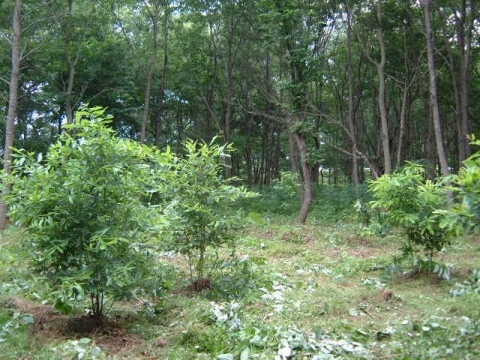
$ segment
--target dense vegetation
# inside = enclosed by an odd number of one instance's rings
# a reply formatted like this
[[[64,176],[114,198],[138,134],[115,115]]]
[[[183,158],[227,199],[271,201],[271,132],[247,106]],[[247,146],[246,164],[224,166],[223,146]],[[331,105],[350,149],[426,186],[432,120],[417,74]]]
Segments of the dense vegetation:
[[[479,8],[475,0],[411,1],[382,0],[316,1],[293,0],[277,1],[121,0],[21,1],[19,8],[19,71],[14,144],[29,151],[44,151],[59,136],[65,123],[73,122],[73,113],[83,104],[106,107],[115,117],[112,126],[124,136],[178,151],[187,138],[208,142],[218,135],[223,143],[233,143],[238,151],[232,154],[230,171],[250,184],[270,185],[285,170],[301,170],[299,162],[303,144],[313,181],[334,182],[363,182],[367,174],[381,175],[402,166],[406,160],[428,162],[429,177],[439,168],[438,146],[443,143],[448,166],[455,171],[472,152],[465,135],[479,132],[480,71],[478,33]],[[0,4],[0,113],[7,115],[11,102],[8,98],[12,59],[14,1]],[[437,88],[436,104],[441,115],[438,135],[431,109],[425,14],[421,11],[429,4]]]
[[[479,239],[475,227],[478,223],[480,190],[478,186],[479,153],[470,156],[460,174],[434,183],[427,179],[418,163],[370,182],[370,200],[361,202],[343,189],[333,186],[317,189],[326,201],[314,203],[310,225],[292,225],[299,185],[289,173],[261,198],[225,178],[223,168],[231,147],[186,141],[185,157],[120,138],[109,126],[111,119],[101,108],[79,110],[76,119],[42,157],[19,151],[15,156],[12,173],[4,180],[13,186],[6,197],[13,223],[2,236],[2,267],[0,348],[8,360],[28,356],[40,359],[63,358],[275,359],[373,359],[381,357],[434,359],[451,357],[466,358],[480,356],[480,316],[477,305],[480,288],[478,261]]]
[[[479,122],[480,71],[479,10],[476,0],[455,1],[333,0],[226,0],[120,0],[18,0],[0,3],[0,101],[3,166],[0,205],[0,358],[11,359],[293,359],[403,359],[476,358],[480,356],[479,267],[480,181]]]

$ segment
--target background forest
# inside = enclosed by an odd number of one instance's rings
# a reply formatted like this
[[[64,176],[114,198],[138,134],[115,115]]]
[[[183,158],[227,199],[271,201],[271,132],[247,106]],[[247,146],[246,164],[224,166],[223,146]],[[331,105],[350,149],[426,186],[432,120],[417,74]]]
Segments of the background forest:
[[[237,175],[249,185],[269,186],[285,169],[301,173],[305,182],[361,184],[368,177],[389,173],[409,160],[422,161],[431,175],[457,171],[462,161],[472,153],[465,135],[479,132],[480,75],[479,10],[475,1],[431,0],[413,1],[316,1],[294,0],[177,1],[149,0],[138,1],[84,0],[17,1],[18,16],[14,16],[14,2],[2,2],[0,14],[0,111],[15,122],[15,131],[8,134],[15,147],[42,153],[60,134],[64,125],[73,121],[73,112],[83,104],[106,107],[114,117],[113,127],[124,137],[163,148],[168,145],[177,151],[186,138],[209,141],[216,135],[222,143],[232,143],[237,150],[232,156],[227,176]],[[16,97],[10,96],[17,85]],[[9,113],[9,105],[17,111]],[[11,82],[17,76],[18,85]]]

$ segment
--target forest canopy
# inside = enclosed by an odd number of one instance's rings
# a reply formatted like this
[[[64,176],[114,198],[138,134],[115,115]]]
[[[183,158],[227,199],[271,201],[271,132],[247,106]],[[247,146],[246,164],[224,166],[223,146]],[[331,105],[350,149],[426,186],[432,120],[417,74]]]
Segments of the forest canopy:
[[[159,0],[137,1],[36,1],[22,0],[20,16],[20,67],[14,143],[17,148],[40,152],[57,138],[65,124],[73,120],[73,112],[83,104],[106,107],[115,117],[114,128],[124,136],[161,147],[170,146],[177,150],[186,138],[209,140],[219,135],[224,143],[232,142],[238,151],[231,158],[231,175],[241,176],[249,185],[260,184],[269,185],[283,170],[300,170],[302,143],[306,149],[306,161],[315,182],[323,174],[330,174],[325,182],[362,182],[369,174],[380,175],[403,165],[406,160],[423,160],[434,174],[439,165],[429,88],[425,8],[429,11],[436,69],[437,103],[441,117],[440,129],[448,166],[455,171],[472,152],[465,135],[478,132],[480,124],[477,117],[480,92],[479,31],[479,11],[475,1],[403,1],[233,1]],[[0,111],[7,116],[10,71],[12,67],[13,2],[2,2],[0,37]]]

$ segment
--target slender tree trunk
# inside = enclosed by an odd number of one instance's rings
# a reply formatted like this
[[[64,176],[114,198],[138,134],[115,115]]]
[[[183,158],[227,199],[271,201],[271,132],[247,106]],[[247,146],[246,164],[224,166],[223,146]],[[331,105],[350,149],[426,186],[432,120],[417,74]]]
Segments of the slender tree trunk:
[[[298,164],[298,155],[295,146],[295,139],[294,135],[292,131],[289,126],[288,130],[289,148],[290,169],[290,171],[295,173],[299,173],[300,171]]]
[[[271,126],[269,118],[268,118],[271,114],[271,107],[272,105],[270,101],[272,97],[272,89],[271,85],[270,72],[270,54],[268,48],[266,52],[265,70],[264,83],[264,87],[266,90],[267,100],[265,106],[265,111],[266,117],[262,119],[262,148],[260,168],[261,170],[261,186],[265,185],[269,187],[271,180],[270,166],[271,164],[271,154],[270,150],[271,148],[269,140],[270,140]]]
[[[209,23],[209,36],[210,38],[208,52],[209,50],[209,55],[208,62],[206,66],[209,74],[209,81],[207,90],[204,98],[204,102],[206,109],[204,120],[205,120],[204,131],[204,137],[207,142],[211,141],[213,138],[213,127],[214,123],[218,125],[215,114],[214,109],[215,102],[216,100],[215,96],[217,80],[217,69],[218,65],[217,54],[217,50],[215,44],[215,32],[213,23]],[[218,132],[222,131],[219,127]]]
[[[351,141],[352,151],[351,149],[352,157],[352,178],[354,185],[357,198],[359,197],[358,188],[360,184],[358,157],[358,149],[357,140],[355,132],[355,117],[354,98],[355,94],[354,89],[354,72],[353,67],[352,44],[352,22],[351,15],[347,6],[347,45],[348,67],[347,73],[348,83],[348,110],[347,119],[349,135]]]
[[[281,177],[280,176],[280,161],[282,150],[281,135],[282,131],[282,127],[277,125],[274,130],[274,136],[273,134],[274,142],[274,149],[275,147],[272,163],[272,171],[271,171],[273,179]]]
[[[386,53],[382,24],[381,1],[378,1],[377,8],[377,13],[378,27],[377,31],[381,57],[380,60],[377,64],[377,69],[379,84],[378,105],[380,114],[381,126],[381,139],[384,162],[384,174],[390,174],[392,170],[392,164],[391,160],[388,118],[386,100],[386,86],[385,75]]]
[[[149,122],[150,113],[151,97],[151,92],[153,80],[155,72],[157,58],[158,34],[158,27],[159,7],[155,5],[154,9],[154,13],[150,12],[152,23],[152,50],[149,63],[147,72],[145,89],[144,94],[144,106],[142,118],[140,137],[140,143],[146,143],[147,130]]]
[[[245,128],[245,160],[247,183],[250,188],[254,185],[253,157],[252,144],[251,138],[252,140],[252,125],[253,121],[251,112],[244,115],[245,119],[244,118]],[[244,101],[247,107],[249,102],[248,99],[248,95],[247,93]]]
[[[467,136],[470,132],[469,119],[469,113],[468,109],[469,103],[469,70],[471,62],[472,46],[472,35],[474,31],[474,23],[478,16],[477,9],[477,0],[472,0],[468,1],[463,0],[462,3],[460,18],[457,17],[456,33],[457,37],[457,46],[459,50],[460,58],[460,109],[461,113],[460,120],[460,131],[461,131],[459,144],[463,149],[463,154],[464,158],[459,158],[461,166],[461,162],[471,155],[471,150]],[[469,20],[467,23],[467,2],[470,6],[470,13]]]
[[[468,106],[469,98],[469,81],[468,76],[471,60],[471,51],[472,33],[474,30],[474,22],[476,18],[476,1],[471,1],[461,0],[459,9],[452,6],[453,14],[447,16],[441,8],[437,9],[442,21],[442,28],[445,45],[448,55],[448,65],[452,80],[455,97],[455,110],[457,125],[457,137],[458,157],[459,167],[467,157],[471,155],[471,151],[467,137],[470,131]],[[446,23],[452,20],[454,22],[455,28],[456,47],[458,51],[458,60],[454,53],[451,42],[452,34],[447,30]],[[466,10],[469,6],[471,14]]]
[[[77,41],[77,46],[75,47],[74,54],[72,54],[73,22],[72,18],[73,16],[73,6],[74,0],[68,0],[68,9],[64,42],[64,50],[69,71],[65,93],[65,104],[66,120],[67,124],[72,123],[74,118],[74,86],[78,63],[82,52],[80,44],[83,40],[86,30],[90,26],[95,10],[95,3],[93,3],[88,19],[79,33],[80,33],[80,40]]]
[[[403,143],[405,135],[406,118],[409,87],[405,85],[402,90],[402,98],[400,114],[399,129],[397,149],[396,164],[397,168],[401,166],[403,161]]]
[[[211,83],[206,93],[204,100],[205,105],[206,109],[204,119],[204,138],[206,142],[210,142],[213,138],[213,130],[212,123],[214,120],[214,114],[213,110],[214,104],[214,87],[213,83]]]
[[[163,49],[164,53],[163,60],[163,65],[162,70],[160,74],[159,95],[158,103],[157,108],[155,114],[155,145],[160,148],[161,144],[161,135],[163,127],[165,96],[166,83],[166,79],[168,64],[168,24],[169,10],[166,6],[164,14],[163,29]]]
[[[234,60],[233,47],[233,33],[234,29],[233,18],[232,16],[228,19],[227,40],[227,51],[226,74],[227,82],[226,103],[224,135],[225,141],[228,144],[231,140],[232,127],[233,107],[233,90],[234,86],[233,67]],[[225,174],[227,178],[231,177],[231,167],[230,158],[226,156],[225,161],[226,161]]]
[[[437,88],[437,78],[434,54],[434,49],[432,25],[431,4],[431,0],[422,0],[421,3],[423,8],[425,21],[426,39],[428,58],[429,82],[430,105],[432,113],[437,154],[442,175],[446,176],[450,175],[443,139],[442,128],[438,101]]]
[[[79,58],[80,51],[78,48],[75,55],[72,59],[71,49],[72,25],[73,0],[68,0],[68,11],[67,18],[66,31],[64,45],[66,58],[69,68],[69,74],[67,82],[67,87],[65,93],[65,100],[66,120],[67,124],[73,123],[73,89],[75,78],[76,68]]]
[[[11,67],[11,76],[9,86],[9,99],[6,123],[6,134],[4,148],[4,170],[5,174],[10,174],[12,167],[12,149],[14,141],[14,135],[15,121],[17,114],[18,96],[18,92],[20,73],[21,51],[21,14],[22,0],[15,0],[13,18],[13,27]],[[4,198],[2,198],[0,202],[0,230],[5,230],[7,223],[7,216],[8,208]],[[12,186],[8,182],[4,184],[3,192],[3,196],[8,195]]]
[[[294,132],[293,135],[297,146],[299,150],[301,168],[303,180],[303,188],[301,204],[301,209],[299,215],[298,220],[301,224],[305,223],[311,206],[312,200],[312,192],[313,188],[312,183],[310,167],[308,163],[307,156],[307,142],[304,136],[298,133]]]

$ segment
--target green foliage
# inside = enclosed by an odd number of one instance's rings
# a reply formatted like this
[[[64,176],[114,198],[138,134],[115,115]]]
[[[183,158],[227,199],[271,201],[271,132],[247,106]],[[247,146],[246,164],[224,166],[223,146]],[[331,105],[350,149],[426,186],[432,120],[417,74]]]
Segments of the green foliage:
[[[8,199],[11,219],[24,229],[23,244],[30,252],[31,264],[34,272],[46,278],[52,285],[58,300],[57,304],[67,309],[71,300],[90,299],[92,313],[101,318],[106,295],[114,298],[127,297],[149,277],[150,260],[142,239],[144,229],[149,229],[155,214],[144,203],[151,176],[151,170],[146,161],[156,159],[151,149],[132,141],[118,139],[108,125],[111,119],[100,107],[77,112],[75,123],[67,126],[57,143],[51,146],[45,157],[40,154],[35,158],[33,154],[17,151],[11,180],[13,189]]]
[[[251,198],[257,195],[242,187],[236,187],[230,184],[231,179],[224,179],[222,175],[225,158],[231,150],[231,146],[202,143],[187,141],[185,145],[186,156],[176,160],[171,177],[167,181],[166,186],[161,185],[164,197],[168,200],[168,204],[164,211],[164,215],[168,224],[163,231],[166,248],[188,256],[191,272],[199,282],[204,278],[206,263],[206,253],[208,249],[218,249],[224,244],[233,245],[236,237],[235,230],[241,229],[245,224],[244,219],[234,205],[240,199]]]
[[[373,209],[378,209],[383,215],[379,218],[385,225],[398,227],[404,231],[407,237],[403,249],[406,254],[414,254],[418,252],[418,247],[422,248],[431,259],[433,255],[449,243],[449,237],[440,225],[440,219],[434,210],[445,208],[447,204],[447,194],[445,188],[441,184],[425,179],[425,169],[417,164],[411,163],[390,175],[385,175],[370,183],[369,189],[374,195],[374,200],[370,203]]]
[[[476,232],[480,231],[480,151],[474,154],[464,161],[464,165],[460,170],[458,174],[451,177],[450,180],[452,183],[451,191],[454,193],[456,201],[447,209],[440,209],[436,212],[442,216],[441,227],[450,233],[455,235],[459,235],[465,232]],[[480,140],[471,135],[472,145],[480,145]]]
[[[222,259],[213,265],[215,270],[212,277],[213,283],[213,290],[208,294],[208,298],[213,299],[244,299],[254,297],[259,288],[266,286],[272,281],[268,273],[266,274],[261,266],[265,264],[266,259],[259,257],[251,258],[247,256],[240,257],[232,256],[228,259]]]
[[[297,173],[286,171],[282,171],[279,178],[273,180],[271,186],[260,191],[261,196],[261,200],[252,202],[248,199],[239,202],[243,208],[245,208],[254,213],[263,213],[281,215],[290,215],[297,214],[299,209],[299,178]]]
[[[312,215],[316,215],[325,220],[337,222],[355,217],[356,201],[361,201],[362,205],[365,201],[364,199],[366,196],[366,187],[360,187],[356,189],[353,185],[336,186],[320,184],[314,190],[314,197],[315,201],[312,207]],[[356,200],[359,195],[362,200]]]

